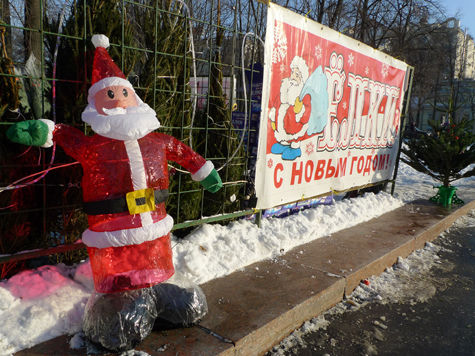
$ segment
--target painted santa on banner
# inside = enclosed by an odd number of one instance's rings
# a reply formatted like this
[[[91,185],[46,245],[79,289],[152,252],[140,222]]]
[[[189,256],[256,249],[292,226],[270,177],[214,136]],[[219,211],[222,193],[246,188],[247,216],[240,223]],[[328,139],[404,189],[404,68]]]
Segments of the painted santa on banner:
[[[91,297],[86,308],[84,323],[84,332],[92,341],[112,350],[126,350],[141,340],[150,332],[156,317],[178,325],[189,325],[200,319],[207,311],[206,300],[198,286],[182,287],[167,280],[174,274],[170,241],[170,232],[173,226],[173,218],[166,213],[165,204],[168,194],[169,179],[167,161],[174,161],[189,171],[193,180],[198,181],[209,191],[215,192],[221,188],[222,182],[212,163],[172,136],[154,132],[160,125],[155,112],[137,96],[131,84],[110,57],[107,51],[109,40],[105,35],[95,35],[91,38],[95,48],[91,86],[88,93],[88,104],[82,115],[82,120],[90,125],[95,135],[87,136],[79,130],[64,124],[56,124],[50,120],[31,120],[18,123],[9,128],[7,135],[10,140],[24,144],[49,147],[55,142],[61,146],[66,153],[81,163],[83,170],[82,184],[84,209],[88,216],[89,228],[82,234],[82,241],[87,245],[96,291],[104,294]]]
[[[299,96],[309,75],[309,69],[303,57],[295,56],[290,65],[291,73],[290,77],[282,80],[280,91],[280,104],[276,102],[269,112],[269,118],[272,122],[272,126],[277,143],[272,146],[271,152],[277,154],[282,154],[283,159],[293,160],[301,155],[300,144],[300,139],[305,135],[311,110],[310,101],[310,97],[306,96],[301,102]]]
[[[290,66],[290,77],[282,79],[280,89],[279,96],[271,101],[271,106],[269,109],[269,118],[276,142],[271,147],[271,153],[281,155],[283,160],[294,160],[302,155],[300,146],[302,141],[317,133],[322,131],[326,123],[328,106],[327,79],[320,66],[310,74],[308,64],[303,57],[298,56],[294,56],[291,61]]]

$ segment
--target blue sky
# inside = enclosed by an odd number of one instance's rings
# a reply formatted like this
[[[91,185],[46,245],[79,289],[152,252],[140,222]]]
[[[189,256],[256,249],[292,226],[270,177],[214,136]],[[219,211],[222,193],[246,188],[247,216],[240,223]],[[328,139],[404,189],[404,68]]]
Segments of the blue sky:
[[[447,15],[451,16],[455,16],[458,10],[461,21],[461,28],[467,28],[469,34],[471,34],[475,39],[475,0],[441,0],[440,2],[447,10]]]

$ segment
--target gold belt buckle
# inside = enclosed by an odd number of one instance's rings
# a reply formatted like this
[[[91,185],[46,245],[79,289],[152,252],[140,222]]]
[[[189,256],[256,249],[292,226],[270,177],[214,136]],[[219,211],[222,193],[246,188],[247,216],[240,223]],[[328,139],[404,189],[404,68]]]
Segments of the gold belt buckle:
[[[138,214],[146,212],[155,210],[155,203],[154,190],[151,188],[145,188],[147,189],[138,190],[130,192],[126,194],[126,200],[129,212],[131,215]]]

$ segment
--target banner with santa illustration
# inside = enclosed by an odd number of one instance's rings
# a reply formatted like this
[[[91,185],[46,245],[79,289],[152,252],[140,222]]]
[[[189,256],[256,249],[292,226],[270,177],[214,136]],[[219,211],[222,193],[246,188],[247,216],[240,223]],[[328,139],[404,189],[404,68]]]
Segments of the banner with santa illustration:
[[[400,61],[318,23],[271,3],[268,8],[265,60],[256,180],[257,208],[264,209],[332,192],[344,190],[390,179],[393,173],[398,147],[402,106],[405,89],[407,65]]]

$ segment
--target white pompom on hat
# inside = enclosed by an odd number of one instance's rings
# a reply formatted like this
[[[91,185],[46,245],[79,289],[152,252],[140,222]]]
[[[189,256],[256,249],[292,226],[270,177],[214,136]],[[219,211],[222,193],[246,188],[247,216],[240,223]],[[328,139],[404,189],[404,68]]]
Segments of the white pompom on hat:
[[[110,45],[108,37],[102,34],[96,34],[92,36],[91,40],[95,48],[100,47],[107,49],[109,46]]]

